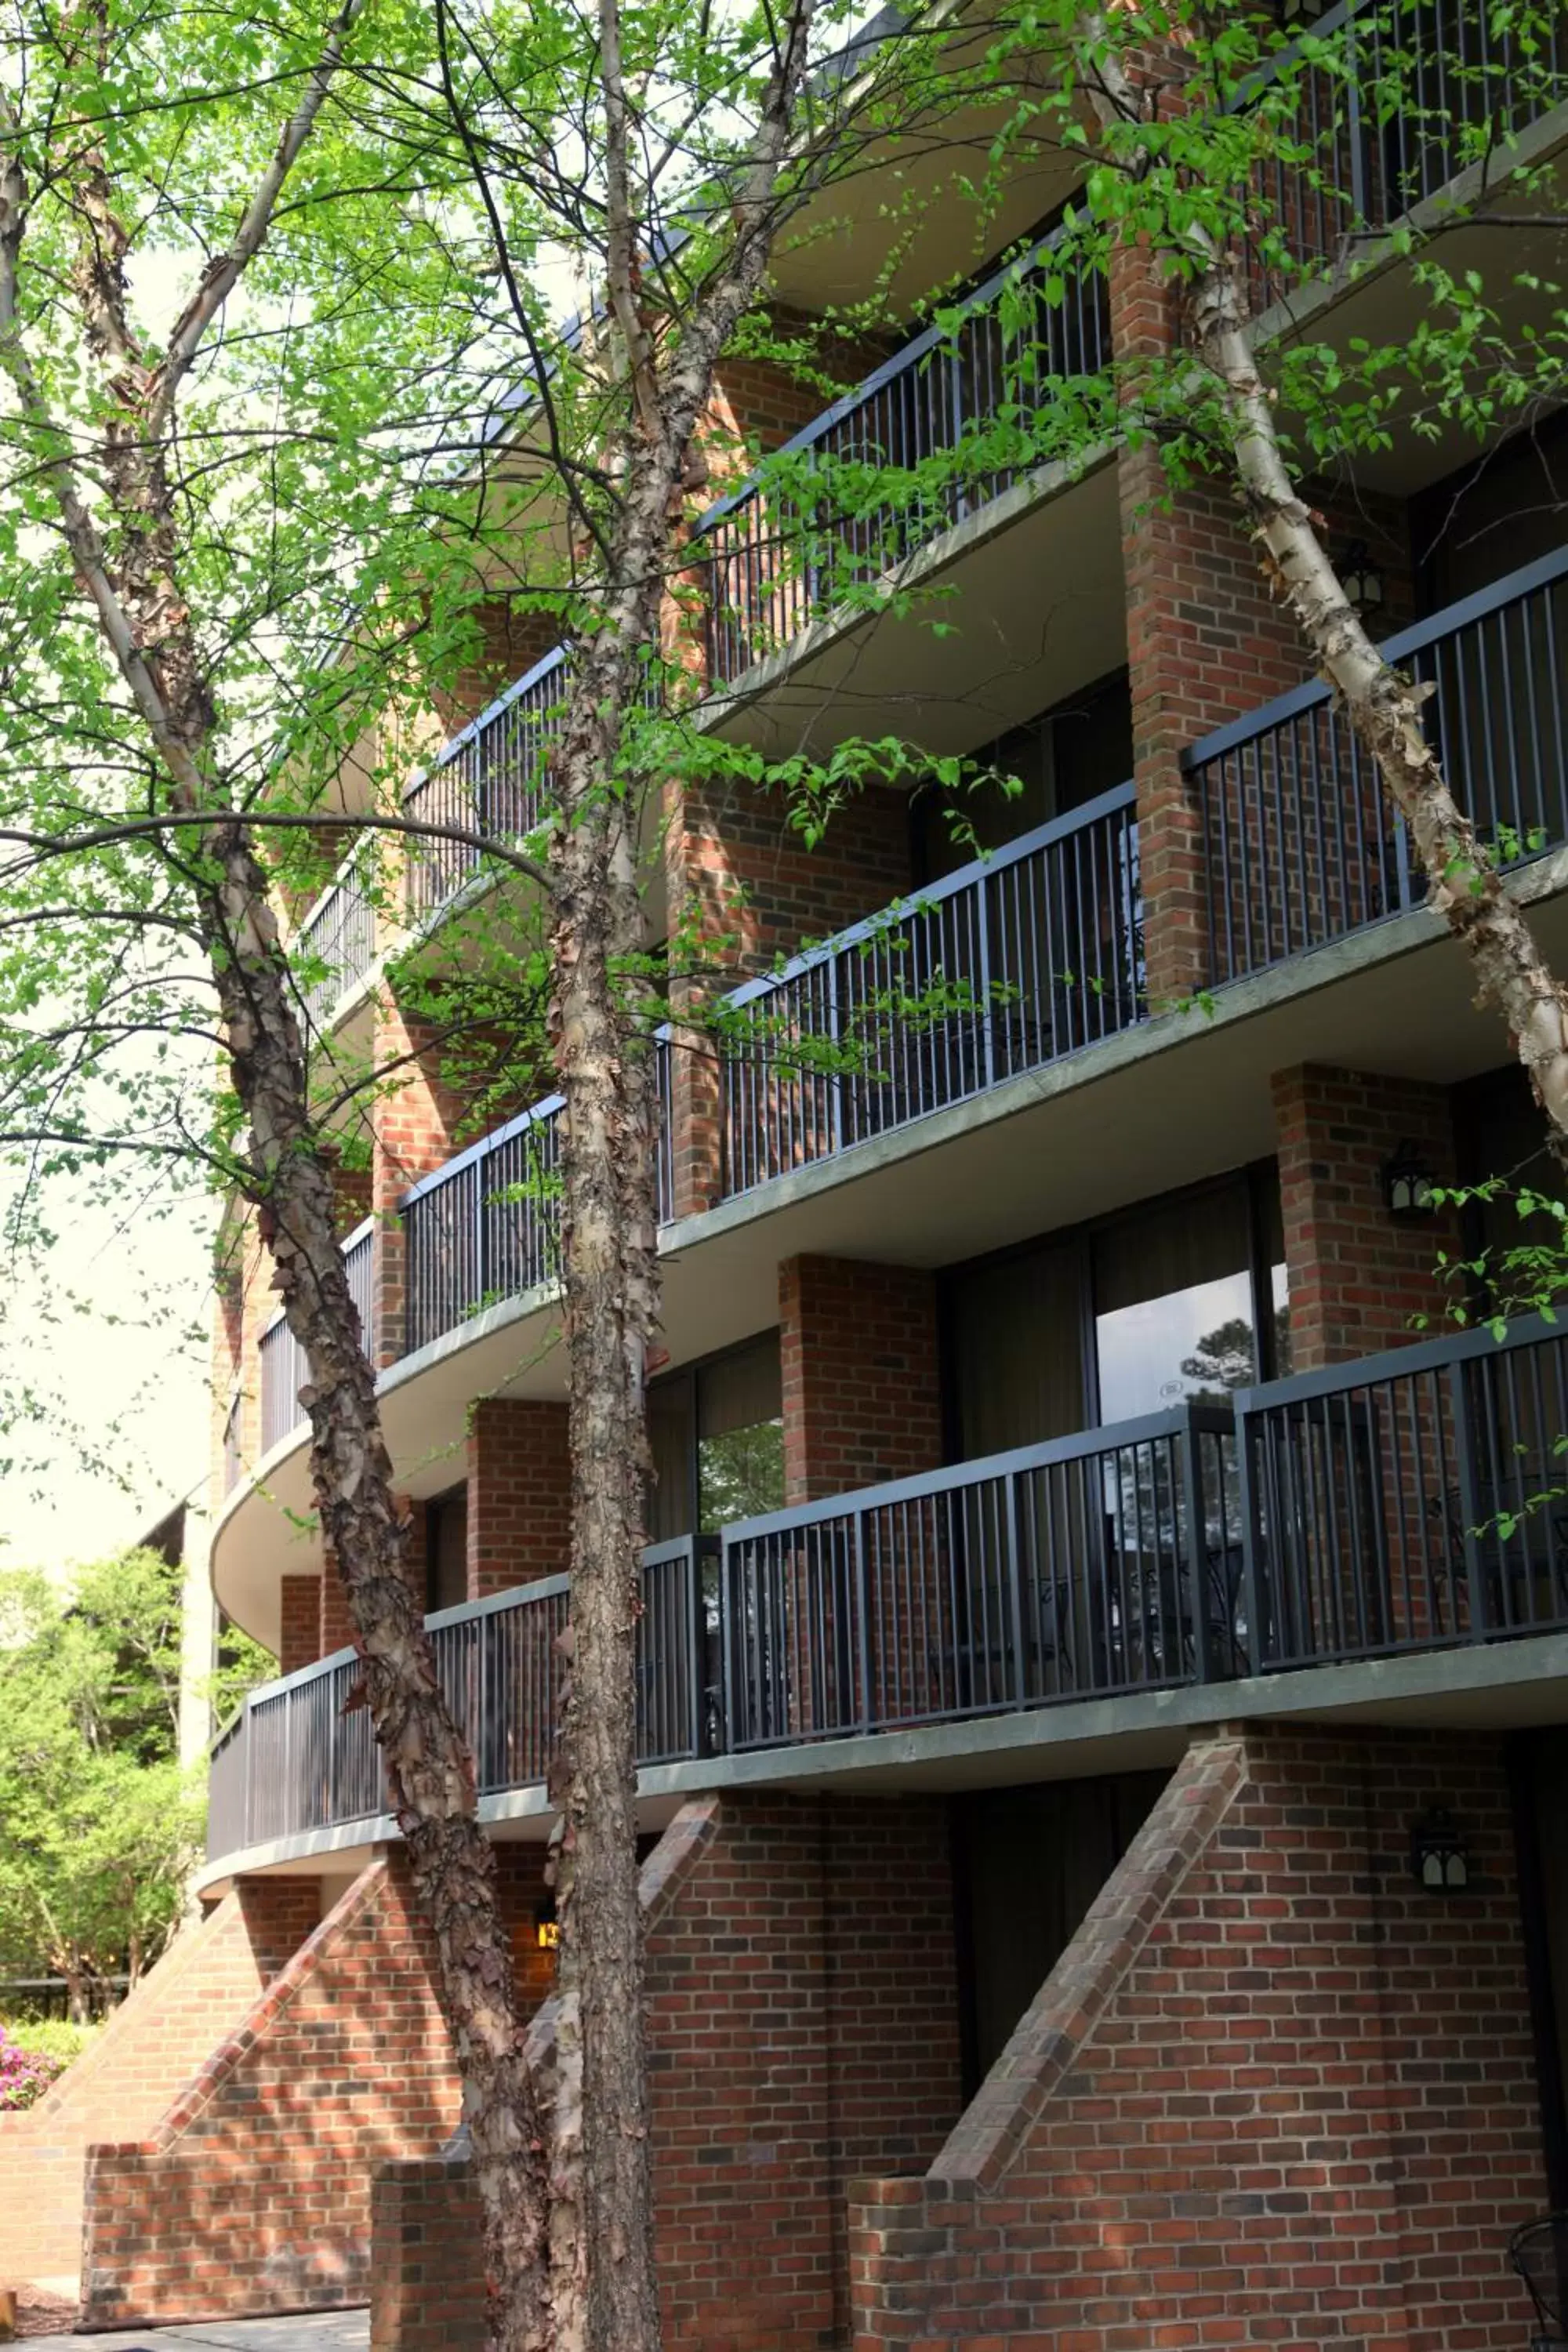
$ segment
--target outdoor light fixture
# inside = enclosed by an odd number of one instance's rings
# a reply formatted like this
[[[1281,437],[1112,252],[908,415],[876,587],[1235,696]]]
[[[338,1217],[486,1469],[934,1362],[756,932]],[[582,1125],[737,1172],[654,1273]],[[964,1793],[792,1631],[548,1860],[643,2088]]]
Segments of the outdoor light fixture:
[[[1411,1842],[1411,1869],[1416,1883],[1426,1891],[1437,1894],[1450,1894],[1467,1891],[1470,1882],[1470,1857],[1451,1815],[1445,1810],[1435,1810],[1419,1819],[1413,1829]]]
[[[559,1944],[559,1927],[552,1900],[540,1903],[535,1908],[534,1916],[536,1945],[540,1950],[555,1950]]]
[[[1338,568],[1347,601],[1364,620],[1380,611],[1384,602],[1384,583],[1381,572],[1373,561],[1365,541],[1358,540],[1349,544],[1339,557]]]
[[[1382,1171],[1385,1201],[1390,1216],[1402,1220],[1419,1221],[1433,1213],[1436,1207],[1435,1192],[1437,1179],[1410,1141],[1402,1141]]]

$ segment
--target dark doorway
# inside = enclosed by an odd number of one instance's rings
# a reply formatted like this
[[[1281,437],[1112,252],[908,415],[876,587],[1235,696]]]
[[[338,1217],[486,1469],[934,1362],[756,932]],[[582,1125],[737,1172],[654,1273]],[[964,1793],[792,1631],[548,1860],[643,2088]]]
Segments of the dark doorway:
[[[1534,2046],[1544,2163],[1552,2205],[1559,2210],[1568,2205],[1568,1728],[1550,1727],[1514,1735],[1508,1742],[1507,1753],[1515,1822],[1521,1916]]]
[[[964,2097],[971,2098],[1146,1817],[1169,1776],[1165,1771],[1148,1771],[974,1793],[953,1800],[955,1881],[963,2005]]]

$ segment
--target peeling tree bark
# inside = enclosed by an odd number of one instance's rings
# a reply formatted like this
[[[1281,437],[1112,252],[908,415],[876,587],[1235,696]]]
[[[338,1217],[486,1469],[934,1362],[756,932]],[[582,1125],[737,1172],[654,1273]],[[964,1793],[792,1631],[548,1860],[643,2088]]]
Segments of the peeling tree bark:
[[[1253,352],[1237,267],[1199,224],[1170,234],[1168,251],[1190,274],[1189,306],[1198,354],[1216,385],[1226,419],[1237,482],[1271,587],[1289,604],[1324,677],[1338,690],[1350,725],[1375,765],[1388,798],[1405,820],[1429,887],[1429,902],[1465,948],[1476,974],[1478,1001],[1501,1013],[1548,1125],[1558,1159],[1568,1160],[1568,990],[1552,977],[1525,917],[1454,797],[1423,725],[1421,688],[1385,662],[1351,605],[1280,446],[1271,396]],[[1077,20],[1071,41],[1086,92],[1103,130],[1139,119],[1140,96],[1122,66],[1102,13],[1089,10]]]
[[[229,254],[215,259],[161,361],[144,357],[129,325],[122,266],[128,241],[100,161],[89,152],[75,159],[73,186],[87,227],[72,286],[89,348],[112,373],[100,463],[116,531],[112,555],[80,496],[66,437],[47,413],[21,331],[16,291],[28,197],[15,120],[0,97],[0,359],[39,446],[74,566],[163,762],[173,813],[188,818],[201,847],[195,918],[216,991],[234,1083],[249,1125],[245,1192],[258,1210],[289,1326],[308,1360],[311,1479],[324,1538],[345,1583],[373,1723],[384,1756],[421,1907],[434,1933],[442,2005],[464,2087],[464,2108],[484,2210],[493,2330],[509,2352],[533,2352],[546,2344],[543,2144],[489,1843],[477,1822],[473,1762],[442,1694],[410,1582],[374,1386],[335,1234],[332,1157],[310,1110],[308,1066],[268,883],[243,821],[221,806],[214,776],[216,705],[178,582],[179,525],[164,454],[174,394],[209,320],[265,236],[270,209],[318,112],[360,0],[348,0]]]
[[[642,689],[644,649],[659,645],[660,604],[688,449],[710,394],[717,358],[760,286],[770,249],[773,199],[805,69],[814,0],[797,0],[779,26],[777,54],[734,207],[731,251],[667,352],[641,317],[616,0],[601,0],[601,78],[606,103],[606,302],[620,340],[629,417],[601,625],[583,648],[551,774],[563,818],[552,845],[556,1063],[565,1105],[563,1151],[563,1269],[573,1473],[572,1660],[555,1788],[563,1828],[558,1901],[563,2026],[552,2179],[559,2220],[551,2240],[554,2352],[658,2352],[660,2332],[655,2269],[643,2005],[643,1948],[636,1861],[636,1643],[644,1534],[647,1359],[658,1316],[655,1186],[657,1108],[651,1042],[626,966],[643,949],[635,796],[615,782],[625,714]]]

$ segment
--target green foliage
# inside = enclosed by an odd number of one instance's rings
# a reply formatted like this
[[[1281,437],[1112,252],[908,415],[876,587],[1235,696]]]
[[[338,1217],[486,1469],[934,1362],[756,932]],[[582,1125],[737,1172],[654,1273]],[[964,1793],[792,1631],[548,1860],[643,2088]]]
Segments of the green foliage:
[[[180,1665],[179,1574],[154,1553],[138,1550],[84,1568],[62,1589],[35,1571],[12,1571],[0,1578],[0,1963],[9,1974],[62,1976],[72,1981],[139,1969],[161,1948],[178,1916],[182,1889],[200,1831],[201,1798],[184,1782],[176,1752]]]
[[[100,2036],[101,2024],[82,2022],[58,2018],[6,2020],[5,2029],[10,2041],[24,2053],[44,2058],[63,2069],[85,2053]]]

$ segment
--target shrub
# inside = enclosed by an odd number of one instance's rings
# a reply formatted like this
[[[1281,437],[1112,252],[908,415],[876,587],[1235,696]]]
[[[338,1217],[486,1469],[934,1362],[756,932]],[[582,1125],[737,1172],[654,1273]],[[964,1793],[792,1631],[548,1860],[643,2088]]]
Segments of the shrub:
[[[0,2033],[7,2033],[23,2052],[56,2061],[62,2068],[82,2054],[101,2031],[101,2022],[76,2022],[58,2017],[26,2021],[15,2021],[0,2026]]]
[[[16,2037],[17,2032],[37,2032],[39,2029],[15,2029],[0,2025],[0,2113],[30,2107],[58,2077],[68,2063],[67,2057],[24,2046]]]

